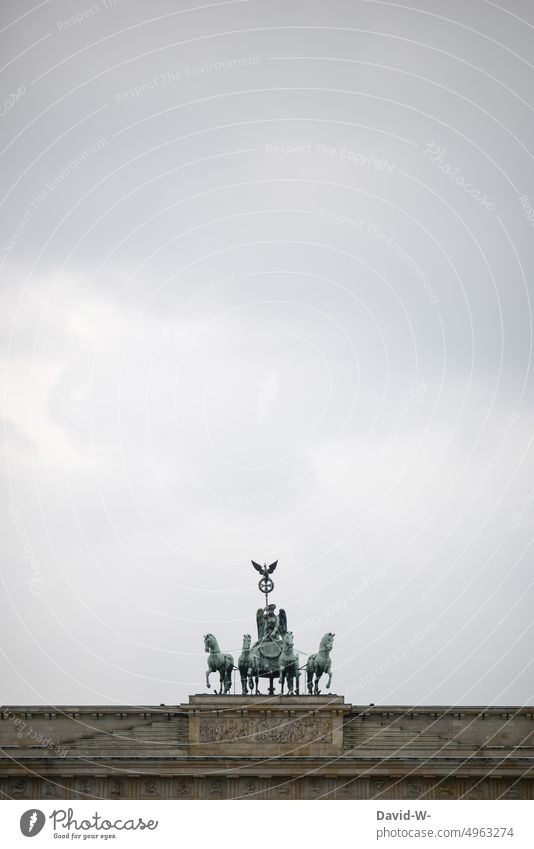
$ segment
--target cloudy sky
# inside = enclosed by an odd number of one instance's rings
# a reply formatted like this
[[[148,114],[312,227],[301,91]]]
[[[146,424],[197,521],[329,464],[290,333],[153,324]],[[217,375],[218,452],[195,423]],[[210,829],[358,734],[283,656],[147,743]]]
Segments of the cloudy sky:
[[[527,704],[534,700],[533,555],[534,482],[531,282],[534,274],[533,9],[527,0],[398,3],[381,0],[228,0],[224,2],[84,0],[5,1],[1,13],[0,373],[2,434],[1,703],[175,704],[205,690],[203,636],[209,630],[237,661],[244,633],[253,633],[260,594],[250,560],[279,561],[272,600],[285,609],[303,660],[327,631],[335,632],[333,690],[356,704]]]

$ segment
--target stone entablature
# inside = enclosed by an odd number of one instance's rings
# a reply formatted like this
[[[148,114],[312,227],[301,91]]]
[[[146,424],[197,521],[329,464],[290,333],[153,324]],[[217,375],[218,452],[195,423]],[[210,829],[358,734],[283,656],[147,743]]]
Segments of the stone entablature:
[[[188,704],[182,706],[189,718],[189,748],[192,755],[215,755],[274,756],[278,755],[309,756],[340,756],[343,752],[343,720],[352,707],[345,705],[343,697],[335,696],[290,697],[278,696],[253,698],[242,696],[221,697],[213,696],[191,696]]]
[[[184,705],[135,707],[113,706],[21,706],[0,708],[0,793],[5,798],[203,798],[340,799],[348,798],[433,799],[460,798],[534,798],[534,707],[359,707],[346,704],[341,696],[257,697],[198,695]]]

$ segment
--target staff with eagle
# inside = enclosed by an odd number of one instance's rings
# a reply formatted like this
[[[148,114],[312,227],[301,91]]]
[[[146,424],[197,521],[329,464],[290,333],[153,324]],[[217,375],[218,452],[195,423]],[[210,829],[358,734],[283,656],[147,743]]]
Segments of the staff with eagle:
[[[265,605],[263,609],[259,608],[257,611],[256,617],[258,636],[258,641],[262,642],[281,639],[287,632],[287,621],[286,614],[284,609],[280,609],[279,614],[275,613],[276,605],[268,602],[269,594],[274,588],[274,582],[270,576],[276,568],[278,561],[273,562],[268,567],[265,563],[263,566],[251,560],[253,566],[262,576],[258,584],[260,591],[265,594]]]

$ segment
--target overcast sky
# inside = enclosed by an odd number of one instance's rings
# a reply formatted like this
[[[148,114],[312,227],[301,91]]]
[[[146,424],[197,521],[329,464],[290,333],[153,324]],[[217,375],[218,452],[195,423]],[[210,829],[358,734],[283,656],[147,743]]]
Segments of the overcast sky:
[[[379,0],[232,0],[228,2],[101,0],[6,1],[1,8],[0,154],[3,162],[0,212],[2,559],[0,701],[5,704],[175,704],[205,689],[204,633],[212,632],[237,662],[244,632],[255,635],[255,613],[262,600],[250,560],[279,561],[272,601],[284,608],[303,661],[327,631],[335,632],[333,690],[356,704],[532,704],[534,691],[533,562],[534,474],[531,286],[534,272],[533,48],[534,10],[528,0],[429,0],[409,5]]]

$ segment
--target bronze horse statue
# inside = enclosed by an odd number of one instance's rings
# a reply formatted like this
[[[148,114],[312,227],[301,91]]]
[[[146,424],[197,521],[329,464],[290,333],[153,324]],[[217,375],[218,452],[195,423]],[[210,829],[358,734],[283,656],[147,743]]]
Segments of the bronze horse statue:
[[[282,641],[282,650],[279,659],[279,671],[280,695],[284,695],[284,683],[287,682],[288,690],[288,695],[293,695],[296,688],[296,695],[299,695],[300,670],[299,669],[299,656],[294,650],[293,633],[289,631],[284,634]]]
[[[259,660],[257,655],[251,651],[251,635],[245,634],[243,637],[242,652],[238,661],[238,667],[240,675],[243,695],[248,695],[248,688],[252,694],[260,695],[258,684],[259,682]]]
[[[333,648],[334,637],[334,633],[329,632],[324,635],[320,642],[319,651],[315,654],[309,655],[306,667],[308,693],[317,695],[320,693],[319,686],[319,681],[323,674],[328,674],[328,681],[326,685],[327,689],[330,689],[332,677],[330,652]],[[315,673],[315,685],[313,689],[313,679]]]
[[[206,673],[206,684],[208,689],[210,688],[209,677],[212,672],[219,672],[220,678],[220,689],[217,695],[228,694],[231,688],[232,680],[232,674],[234,667],[234,661],[232,655],[221,652],[217,641],[213,634],[208,634],[204,636],[204,650],[209,653],[208,658],[208,669]]]

